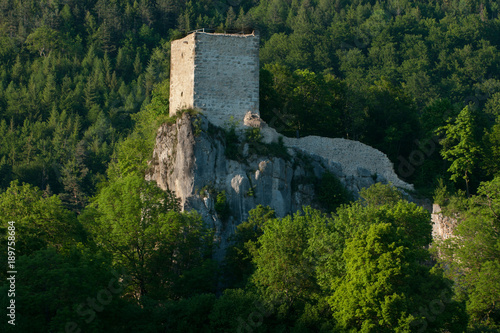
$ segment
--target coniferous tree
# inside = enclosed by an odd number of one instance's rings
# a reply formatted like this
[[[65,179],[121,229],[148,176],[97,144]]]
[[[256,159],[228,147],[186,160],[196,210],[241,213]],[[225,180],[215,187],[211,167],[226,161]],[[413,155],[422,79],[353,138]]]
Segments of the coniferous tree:
[[[441,154],[444,158],[452,162],[448,170],[452,174],[451,179],[456,181],[460,177],[465,180],[466,186],[467,196],[469,196],[469,187],[470,175],[473,171],[480,153],[480,147],[476,141],[475,136],[475,127],[474,116],[468,105],[459,114],[454,122],[450,122],[445,126],[440,128],[438,131],[444,132],[445,138],[440,142],[443,146]]]

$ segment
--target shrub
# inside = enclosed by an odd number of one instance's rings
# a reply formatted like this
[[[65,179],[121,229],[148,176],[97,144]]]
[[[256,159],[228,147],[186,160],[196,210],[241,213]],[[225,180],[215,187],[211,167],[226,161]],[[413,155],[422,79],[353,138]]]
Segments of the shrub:
[[[345,204],[352,200],[352,197],[348,190],[344,187],[338,178],[332,173],[327,171],[319,181],[316,187],[316,197],[319,203],[326,209],[331,212],[335,211],[340,205]]]
[[[225,191],[222,191],[217,194],[217,196],[215,204],[215,209],[217,213],[222,221],[226,221],[228,219],[229,215],[229,206],[227,202],[226,193]]]
[[[240,160],[242,157],[239,148],[239,139],[236,133],[237,121],[234,120],[234,117],[231,116],[230,121],[225,125],[227,125],[224,131],[226,145],[225,150],[225,156],[229,159],[236,160]]]

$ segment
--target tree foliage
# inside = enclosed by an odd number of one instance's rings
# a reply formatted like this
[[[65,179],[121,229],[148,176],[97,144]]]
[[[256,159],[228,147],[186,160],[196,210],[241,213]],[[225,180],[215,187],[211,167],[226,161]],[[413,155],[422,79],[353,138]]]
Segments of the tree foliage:
[[[108,187],[103,188],[86,214],[87,222],[92,231],[97,243],[113,255],[114,263],[127,269],[131,274],[135,288],[134,292],[138,292],[140,296],[175,298],[192,292],[181,287],[185,279],[193,278],[188,272],[198,266],[211,254],[211,232],[204,226],[200,216],[195,213],[180,213],[178,200],[172,192],[162,190],[152,183],[147,182],[139,175],[132,174],[113,181]],[[206,287],[210,290],[210,279],[199,288]]]
[[[497,280],[492,277],[498,274],[500,256],[498,238],[498,231],[500,207],[500,179],[497,177],[490,182],[483,183],[480,187],[477,194],[469,199],[469,206],[459,214],[459,224],[454,232],[454,236],[442,241],[437,244],[443,264],[451,267],[446,272],[457,281],[456,293],[458,297],[467,301],[467,308],[473,323],[478,326],[485,325],[498,329],[500,321],[498,305],[498,300],[500,296]]]
[[[473,171],[480,152],[479,144],[476,142],[474,130],[474,116],[467,105],[460,113],[454,123],[449,123],[445,126],[439,129],[444,132],[445,138],[440,142],[443,146],[441,153],[444,158],[452,162],[448,170],[452,175],[450,180],[456,180],[460,177],[466,181],[467,195],[469,195],[469,185],[470,175]]]
[[[494,1],[287,1],[283,0],[199,1],[162,0],[0,1],[0,224],[4,244],[7,221],[15,221],[20,264],[19,301],[25,311],[18,316],[22,331],[61,331],[67,321],[75,321],[83,331],[153,332],[160,331],[239,331],[428,330],[464,331],[462,303],[476,329],[498,329],[497,256],[497,179],[499,160],[500,32],[498,4]],[[430,237],[429,216],[390,188],[378,185],[360,193],[362,200],[339,209],[330,217],[308,208],[292,216],[276,218],[270,208],[258,207],[240,227],[227,256],[226,279],[218,285],[219,299],[214,294],[217,265],[209,259],[212,234],[195,213],[177,213],[173,193],[160,191],[144,180],[158,126],[168,118],[170,42],[199,27],[218,32],[258,32],[261,40],[260,113],[268,124],[287,136],[318,135],[354,139],[372,145],[388,155],[399,171],[403,160],[412,167],[405,179],[430,193],[448,169],[455,181],[464,176],[471,200],[458,199],[447,191],[443,199],[461,219],[457,235],[438,248],[454,283],[455,300],[450,300],[448,281],[425,265]],[[78,303],[98,294],[120,265],[120,280],[130,274],[133,280],[87,324],[90,314],[78,315]],[[315,187],[332,212],[341,201],[329,196],[328,187],[339,185],[327,180]],[[434,132],[441,127],[444,136],[441,148]],[[221,194],[219,209],[224,216],[225,204]],[[222,292],[225,287],[242,288]]]
[[[5,192],[0,194],[0,211],[2,243],[7,248],[8,236],[7,230],[8,226],[7,222],[12,221],[17,234],[21,236],[16,239],[16,244],[15,248],[21,253],[26,255],[49,247],[61,249],[83,240],[85,235],[74,214],[66,209],[59,198],[55,195],[49,196],[44,195],[40,190],[28,184],[20,184],[14,180]]]

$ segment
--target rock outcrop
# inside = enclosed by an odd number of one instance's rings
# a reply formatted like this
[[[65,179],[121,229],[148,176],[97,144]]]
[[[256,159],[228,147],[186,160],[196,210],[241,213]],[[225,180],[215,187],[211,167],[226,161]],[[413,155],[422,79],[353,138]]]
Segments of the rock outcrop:
[[[393,174],[370,169],[370,161],[357,167],[352,160],[353,165],[345,165],[345,159],[334,160],[340,153],[327,158],[309,152],[299,145],[287,148],[283,146],[283,150],[279,156],[273,156],[267,152],[261,155],[254,149],[250,149],[248,143],[240,142],[236,145],[242,147],[240,158],[232,159],[227,156],[227,147],[231,144],[226,137],[224,130],[213,125],[203,115],[191,116],[186,113],[173,124],[164,124],[158,129],[153,159],[150,163],[150,172],[147,178],[156,181],[161,188],[173,190],[180,199],[182,210],[196,210],[201,214],[205,222],[214,226],[220,249],[216,255],[217,259],[221,259],[227,246],[229,236],[233,234],[237,225],[248,217],[248,211],[260,204],[271,206],[279,217],[298,211],[304,205],[316,206],[315,193],[315,185],[326,171],[334,173],[349,190],[356,193],[363,187],[368,187],[378,181],[384,182],[398,178]],[[383,154],[363,144],[363,149],[371,149],[377,158],[383,158]],[[226,208],[227,214],[220,210],[221,205]],[[238,129],[242,138],[244,130]]]
[[[432,235],[434,240],[444,240],[449,238],[453,236],[453,233],[458,224],[458,221],[456,217],[454,218],[446,215],[442,213],[441,207],[437,204],[433,204],[431,217],[433,226]]]

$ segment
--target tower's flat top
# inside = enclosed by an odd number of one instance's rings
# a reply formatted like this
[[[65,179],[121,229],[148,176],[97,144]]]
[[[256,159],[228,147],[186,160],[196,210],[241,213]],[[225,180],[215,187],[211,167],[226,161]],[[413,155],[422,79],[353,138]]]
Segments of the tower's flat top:
[[[217,36],[239,37],[254,37],[257,35],[254,30],[250,33],[245,34],[244,32],[234,33],[223,32],[223,33],[214,32],[206,31],[206,29],[199,29],[190,32],[184,37],[183,38],[196,34],[201,34]]]

